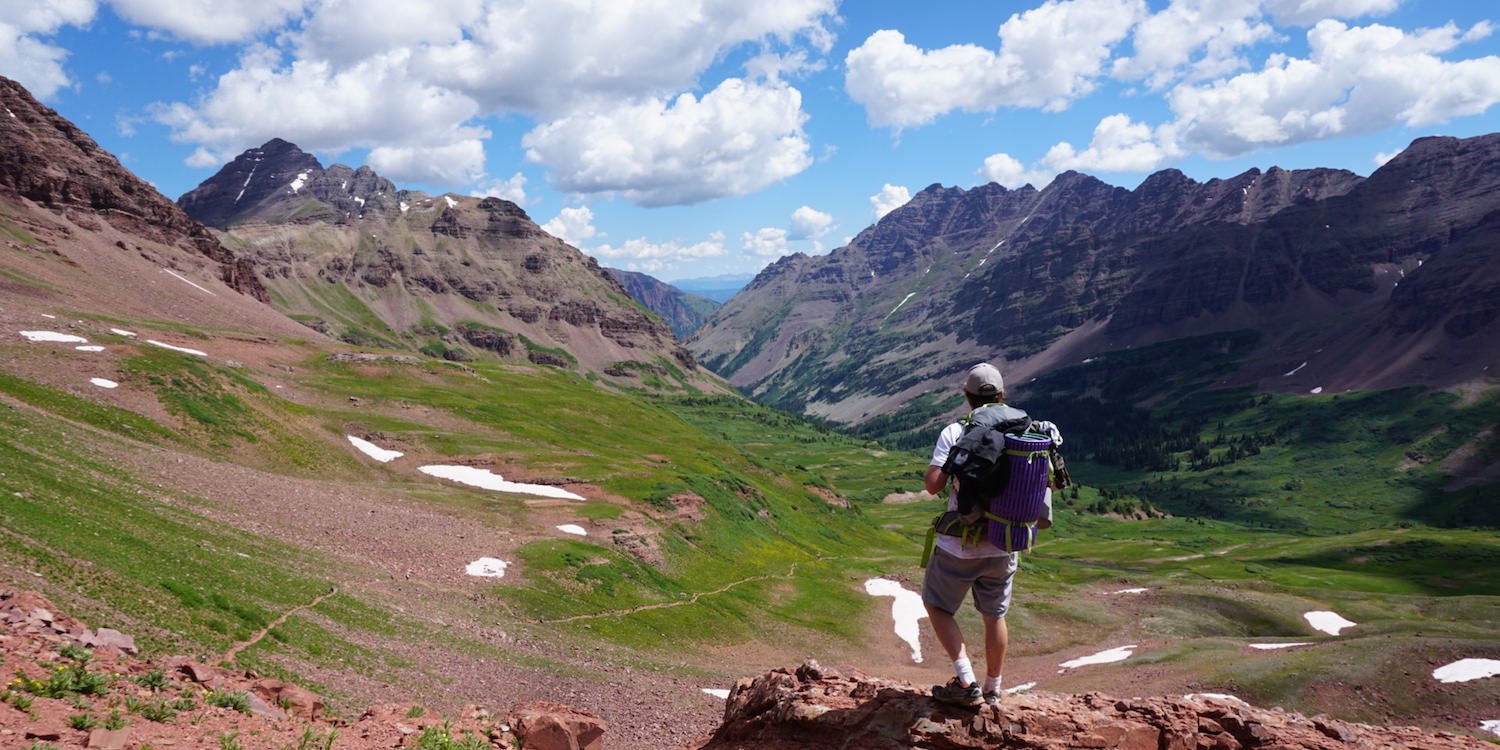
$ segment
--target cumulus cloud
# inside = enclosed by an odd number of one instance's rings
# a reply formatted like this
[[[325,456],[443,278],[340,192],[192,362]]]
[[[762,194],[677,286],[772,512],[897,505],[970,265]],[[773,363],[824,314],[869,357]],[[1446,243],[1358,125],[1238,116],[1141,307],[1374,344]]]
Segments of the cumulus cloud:
[[[1379,152],[1373,157],[1372,161],[1377,168],[1383,166],[1392,159],[1399,155],[1405,149],[1399,149],[1389,152]]]
[[[599,233],[592,223],[594,215],[591,209],[585,206],[563,208],[557,216],[542,225],[544,231],[576,247],[580,247],[586,241],[594,237]]]
[[[1242,48],[1275,36],[1275,30],[1261,18],[1261,0],[1175,0],[1168,7],[1141,22],[1132,37],[1133,55],[1116,59],[1112,66],[1113,76],[1126,80],[1145,80],[1150,88],[1159,89],[1183,77],[1192,80],[1203,80],[1248,67],[1249,63],[1240,53]]]
[[[1300,26],[1308,26],[1325,19],[1352,19],[1364,16],[1377,16],[1390,13],[1400,5],[1401,0],[1266,0],[1267,9],[1278,24]]]
[[[1168,160],[1181,155],[1181,151],[1172,140],[1169,127],[1154,131],[1150,126],[1134,122],[1126,114],[1116,114],[1104,118],[1096,125],[1089,147],[1079,152],[1071,143],[1061,142],[1052,147],[1043,158],[1044,164],[1055,173],[1070,170],[1113,172],[1144,172],[1156,170]]]
[[[41,39],[69,25],[89,24],[97,10],[97,3],[92,0],[11,0],[0,5],[0,73],[21,83],[35,96],[41,99],[48,99],[61,89],[74,84],[64,67],[68,50]]]
[[[1144,0],[1051,0],[1038,8],[1011,16],[999,29],[1000,44],[997,52],[968,43],[927,51],[908,43],[900,31],[878,30],[846,56],[845,88],[851,97],[865,107],[871,125],[901,128],[928,123],[953,110],[990,111],[1003,106],[1028,107],[1061,110],[1073,100],[1091,91],[1112,51],[1147,12]]]
[[[213,44],[245,40],[267,30],[282,26],[290,19],[300,16],[311,0],[108,0],[116,13],[130,23],[165,32],[177,38],[197,43]]]
[[[745,232],[742,236],[742,246],[744,250],[755,256],[767,258],[772,258],[784,256],[790,253],[787,245],[788,233],[785,229],[768,227],[759,229],[755,233]]]
[[[483,0],[424,0],[420,2],[403,2],[373,3],[369,0],[325,0],[320,3],[295,39],[300,57],[343,63],[353,63],[386,50],[431,45],[455,44],[463,39],[465,27],[479,20],[483,9]]]
[[[1274,54],[1261,70],[1198,86],[1178,86],[1168,98],[1178,121],[1173,125],[1183,143],[1213,156],[1233,156],[1264,147],[1372,132],[1393,126],[1424,127],[1483,112],[1500,101],[1500,57],[1492,56],[1450,62],[1438,56],[1464,43],[1488,36],[1494,29],[1486,22],[1464,31],[1453,25],[1412,32],[1381,25],[1350,27],[1338,21],[1323,20],[1306,33],[1311,54],[1305,59]]]
[[[893,210],[907,203],[911,198],[909,190],[904,186],[898,186],[885,183],[879,193],[869,198],[874,216],[878,220]]]
[[[1017,189],[1029,184],[1038,189],[1046,187],[1055,178],[1055,173],[1042,169],[1027,168],[1023,163],[1006,153],[996,153],[985,159],[979,174],[988,180],[1012,189]]]
[[[411,78],[406,67],[407,53],[398,51],[364,60],[344,70],[322,61],[298,61],[283,67],[275,50],[257,46],[246,53],[238,68],[220,77],[217,87],[195,105],[179,103],[154,107],[153,117],[172,128],[174,140],[198,144],[223,156],[280,136],[310,151],[337,153],[352,147],[371,147],[370,165],[393,180],[468,184],[483,174],[485,129],[461,125],[480,113],[479,105],[465,96]]]
[[[525,188],[527,177],[518,171],[509,179],[496,182],[480,189],[479,195],[496,197],[508,200],[519,205],[524,205],[527,198]]]
[[[755,83],[731,77],[700,99],[685,93],[672,102],[657,99],[562,117],[538,126],[522,138],[529,159],[553,167],[555,186],[574,193],[616,192],[642,205],[655,206],[693,203],[715,198],[749,193],[801,172],[811,163],[809,144],[802,128],[807,116],[801,109],[801,92],[781,82]]]
[[[705,240],[688,245],[673,241],[658,243],[642,238],[628,240],[621,246],[602,245],[589,252],[594,256],[611,259],[626,259],[636,261],[678,261],[726,256],[727,252],[724,243],[725,237],[722,232],[714,232]]]
[[[836,14],[835,0],[789,0],[773,3],[728,3],[711,0],[659,0],[651,3],[530,1],[491,4],[466,30],[466,35],[450,44],[435,44],[425,49],[419,61],[426,77],[477,98],[488,108],[537,112],[548,117],[577,109],[580,103],[601,98],[611,101],[665,95],[693,88],[699,76],[729,49],[748,42],[804,40],[825,52],[833,38],[825,26]]]
[[[795,210],[792,215],[787,239],[794,240],[817,240],[821,238],[834,228],[834,220],[832,216],[805,205]]]

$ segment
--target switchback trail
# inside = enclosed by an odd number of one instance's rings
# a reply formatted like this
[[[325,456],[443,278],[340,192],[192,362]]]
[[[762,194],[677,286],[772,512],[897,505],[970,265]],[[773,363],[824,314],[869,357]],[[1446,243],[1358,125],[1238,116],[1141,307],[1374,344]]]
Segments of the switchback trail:
[[[337,586],[331,586],[327,592],[317,597],[310,603],[296,607],[286,612],[269,624],[247,641],[231,647],[223,656],[223,661],[232,663],[237,654],[259,642],[273,629],[282,624],[292,616],[299,612],[316,606],[337,593]]]

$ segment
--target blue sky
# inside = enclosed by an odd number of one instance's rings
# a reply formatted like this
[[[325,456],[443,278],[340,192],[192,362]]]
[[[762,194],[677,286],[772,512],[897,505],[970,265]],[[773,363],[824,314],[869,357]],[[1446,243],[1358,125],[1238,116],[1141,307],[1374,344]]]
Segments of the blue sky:
[[[827,253],[926,185],[1043,184],[1072,168],[1131,189],[1155,170],[1172,166],[1201,181],[1257,168],[1340,167],[1364,174],[1423,134],[1469,136],[1500,130],[1500,49],[1493,3],[1419,0],[1063,0],[1015,2],[782,0],[764,3],[698,0],[9,0],[0,7],[0,73],[19,80],[170,197],[179,197],[243,149],[282,136],[331,163],[368,164],[405,188],[510,198],[550,230],[609,264],[673,279],[757,270],[787,252]]]

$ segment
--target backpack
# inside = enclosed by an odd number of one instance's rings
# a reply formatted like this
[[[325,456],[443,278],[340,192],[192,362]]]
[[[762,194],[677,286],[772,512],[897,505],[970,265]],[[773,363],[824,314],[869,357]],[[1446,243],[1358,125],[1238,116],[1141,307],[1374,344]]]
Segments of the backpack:
[[[982,537],[1000,549],[1014,552],[1032,548],[1039,522],[1051,523],[1046,491],[1049,485],[1060,481],[1065,487],[1068,479],[1053,474],[1054,456],[1060,470],[1061,458],[1049,435],[1029,432],[1032,421],[1024,411],[1002,404],[980,406],[961,422],[967,428],[963,436],[956,442],[942,468],[945,474],[957,480],[957,510],[944,512],[935,518],[921,562],[925,568],[936,533],[961,537],[969,545]],[[963,519],[977,515],[977,520],[968,522]]]

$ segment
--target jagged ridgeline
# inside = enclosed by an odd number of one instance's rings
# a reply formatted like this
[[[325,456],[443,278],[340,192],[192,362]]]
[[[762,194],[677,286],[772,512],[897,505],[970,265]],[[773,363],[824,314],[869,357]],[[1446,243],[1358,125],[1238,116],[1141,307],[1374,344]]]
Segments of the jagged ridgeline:
[[[673,336],[669,327],[639,304],[591,258],[540,229],[520,207],[508,200],[452,195],[434,196],[400,189],[366,167],[322,166],[314,156],[283,140],[277,139],[245,152],[177,201],[189,215],[218,230],[224,244],[256,266],[276,307],[310,328],[359,346],[417,350],[437,358],[462,361],[482,359],[530,363],[575,370],[625,386],[695,390],[720,388]]]

